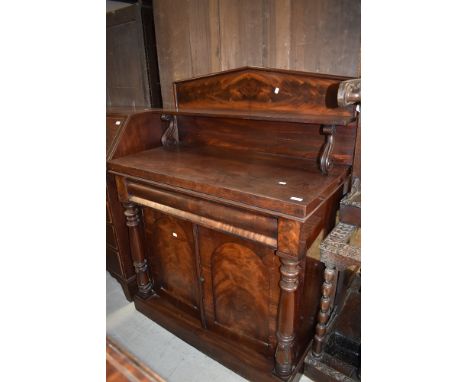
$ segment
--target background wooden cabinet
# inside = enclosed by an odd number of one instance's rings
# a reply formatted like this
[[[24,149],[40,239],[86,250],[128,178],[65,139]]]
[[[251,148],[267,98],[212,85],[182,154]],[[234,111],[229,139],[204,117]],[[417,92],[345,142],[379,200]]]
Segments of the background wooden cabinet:
[[[161,107],[161,98],[153,17],[151,2],[143,2],[143,4],[129,4],[107,13],[106,48],[106,102],[108,107],[123,106],[146,106]]]

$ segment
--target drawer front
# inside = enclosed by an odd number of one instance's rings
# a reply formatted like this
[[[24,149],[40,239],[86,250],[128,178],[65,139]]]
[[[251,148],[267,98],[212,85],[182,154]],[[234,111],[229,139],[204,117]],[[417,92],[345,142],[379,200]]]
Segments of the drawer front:
[[[202,199],[195,196],[131,182],[127,183],[127,190],[130,200],[135,202],[191,222],[204,227],[231,234],[261,243],[270,247],[276,248],[277,244],[277,219],[250,210],[238,208],[234,206],[225,205],[218,202]]]

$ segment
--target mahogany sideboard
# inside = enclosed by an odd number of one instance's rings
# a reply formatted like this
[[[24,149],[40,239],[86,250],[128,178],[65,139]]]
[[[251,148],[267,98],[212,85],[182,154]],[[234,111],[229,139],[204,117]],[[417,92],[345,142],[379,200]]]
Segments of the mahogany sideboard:
[[[116,230],[117,240],[121,234],[129,244],[138,290],[134,297],[135,308],[184,340],[248,379],[254,381],[293,380],[300,369],[313,337],[320,301],[324,267],[314,249],[334,226],[339,202],[349,185],[356,136],[355,107],[337,107],[336,92],[343,77],[271,69],[241,68],[174,83],[175,110],[153,109],[133,114],[122,130],[107,163],[111,183],[123,208],[116,205],[114,213],[125,219],[128,230]]]

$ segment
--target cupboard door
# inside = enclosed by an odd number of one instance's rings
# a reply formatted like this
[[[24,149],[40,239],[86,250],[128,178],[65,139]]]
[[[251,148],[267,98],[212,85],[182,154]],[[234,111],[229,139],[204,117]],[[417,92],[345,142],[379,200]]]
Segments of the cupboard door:
[[[213,231],[199,227],[199,239],[202,275],[204,279],[204,291],[203,295],[206,321],[209,328],[221,332],[231,338],[238,340],[262,353],[271,355],[276,345],[276,320],[279,297],[279,261],[273,249],[233,236]]]
[[[190,222],[184,221],[149,208],[144,208],[145,240],[147,255],[156,292],[162,297],[166,299],[179,308],[194,314],[198,317],[200,316],[199,284],[193,227]]]

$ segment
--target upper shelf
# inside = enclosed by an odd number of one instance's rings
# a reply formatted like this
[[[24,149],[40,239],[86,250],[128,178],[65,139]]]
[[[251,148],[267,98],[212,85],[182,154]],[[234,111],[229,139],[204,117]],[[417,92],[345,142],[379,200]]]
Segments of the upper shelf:
[[[150,110],[157,111],[168,114],[187,116],[218,117],[226,118],[249,119],[253,120],[276,121],[294,122],[311,124],[334,125],[345,125],[356,120],[354,116],[325,115],[321,114],[294,114],[285,112],[265,111],[250,111],[203,109],[147,109]]]

